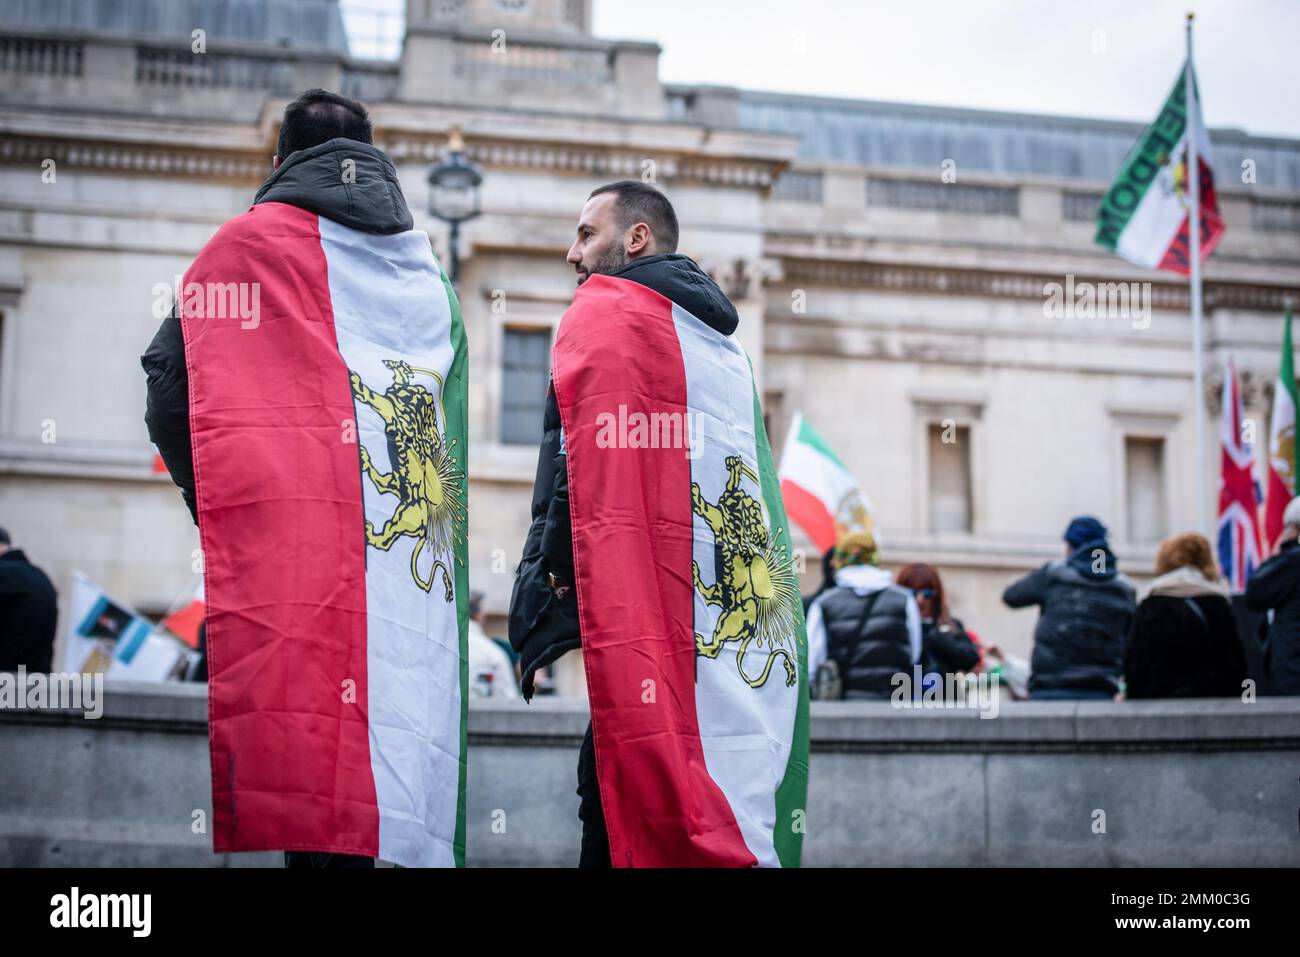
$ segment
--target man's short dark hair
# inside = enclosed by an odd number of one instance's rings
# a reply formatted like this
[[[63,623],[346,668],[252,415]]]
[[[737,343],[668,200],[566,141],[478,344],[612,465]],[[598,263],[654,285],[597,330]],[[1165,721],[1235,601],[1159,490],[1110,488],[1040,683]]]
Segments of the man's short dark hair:
[[[6,529],[0,527],[0,546],[7,546],[11,544],[11,539],[9,534]]]
[[[277,145],[277,154],[282,162],[295,152],[313,147],[340,137],[370,144],[374,141],[372,127],[366,108],[359,102],[322,89],[310,89],[286,107]]]
[[[659,190],[649,184],[634,180],[622,180],[599,187],[590,194],[589,199],[605,193],[615,193],[617,198],[615,202],[616,220],[619,229],[625,230],[636,223],[643,222],[648,225],[654,238],[656,253],[673,253],[677,250],[679,235],[678,221],[672,204]]]

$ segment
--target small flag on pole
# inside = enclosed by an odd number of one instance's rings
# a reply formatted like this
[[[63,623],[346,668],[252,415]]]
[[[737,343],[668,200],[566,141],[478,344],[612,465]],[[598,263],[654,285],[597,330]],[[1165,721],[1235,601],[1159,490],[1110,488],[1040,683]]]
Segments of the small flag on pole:
[[[203,585],[201,578],[195,591],[179,602],[163,619],[162,626],[182,640],[192,649],[198,649],[198,633],[204,619],[205,609]]]
[[[840,534],[847,531],[874,531],[872,505],[860,489],[856,480],[825,440],[800,413],[795,413],[782,455],[779,473],[782,495],[789,518],[801,527],[816,547],[823,552],[829,551]]]
[[[145,681],[162,681],[167,679],[183,652],[182,645],[169,636],[159,633],[153,624],[133,611],[129,606],[111,597],[79,573],[74,573],[70,605],[69,625],[64,645],[64,670],[73,673],[102,673],[114,679]]]
[[[1217,205],[1208,134],[1201,117],[1194,72],[1187,63],[1154,122],[1145,129],[1101,201],[1095,243],[1138,265],[1189,275],[1190,269],[1189,185],[1188,174],[1189,125],[1195,125],[1200,191],[1201,226],[1200,259],[1204,263],[1226,231]],[[1189,75],[1193,79],[1190,98],[1186,86]],[[1190,110],[1195,110],[1194,124],[1188,122]]]
[[[1253,478],[1253,454],[1242,435],[1243,410],[1233,362],[1229,360],[1223,385],[1221,437],[1222,446],[1218,533],[1218,547],[1220,566],[1233,593],[1244,592],[1246,585],[1261,559],[1257,488]]]
[[[1285,316],[1284,335],[1278,377],[1275,385],[1270,430],[1268,471],[1263,543],[1265,550],[1270,550],[1282,532],[1284,510],[1295,493],[1297,472],[1296,461],[1296,410],[1300,405],[1294,368],[1291,328],[1292,313],[1289,307]]]

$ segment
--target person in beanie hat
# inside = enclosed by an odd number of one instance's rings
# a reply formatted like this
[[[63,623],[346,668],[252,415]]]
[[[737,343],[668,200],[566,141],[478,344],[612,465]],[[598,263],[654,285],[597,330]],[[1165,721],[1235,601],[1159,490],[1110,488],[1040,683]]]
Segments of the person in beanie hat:
[[[1106,527],[1091,514],[1075,517],[1065,530],[1066,559],[1052,561],[1009,586],[1003,594],[1003,603],[1012,608],[1038,605],[1042,611],[1035,630],[1029,687],[1031,699],[1112,698],[1119,692],[1125,643],[1136,609],[1136,591],[1127,578],[1119,573],[1115,556],[1109,546]]]
[[[1288,503],[1283,516],[1284,525],[1273,556],[1263,563],[1249,581],[1245,594],[1246,603],[1253,610],[1262,612],[1271,610],[1273,614],[1263,649],[1263,693],[1278,695],[1300,695],[1300,548],[1296,545],[1300,536],[1300,495]]]
[[[896,673],[910,676],[914,665],[920,664],[922,649],[920,613],[911,591],[895,585],[891,574],[878,566],[879,552],[875,536],[870,532],[848,532],[837,538],[833,553],[834,584],[817,596],[808,609],[809,676],[815,681],[824,666],[836,675],[842,697],[849,699],[888,699],[894,694]]]

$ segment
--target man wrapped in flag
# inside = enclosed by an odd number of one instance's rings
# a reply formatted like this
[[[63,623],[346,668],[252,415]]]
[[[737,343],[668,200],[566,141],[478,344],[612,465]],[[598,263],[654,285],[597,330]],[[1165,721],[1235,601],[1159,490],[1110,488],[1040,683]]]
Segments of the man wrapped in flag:
[[[688,257],[677,254],[678,225],[672,206],[654,187],[626,180],[596,189],[583,209],[568,260],[577,271],[579,289],[558,330],[530,528],[511,604],[510,639],[521,655],[525,695],[531,695],[535,670],[580,644],[586,669],[592,720],[578,763],[583,866],[796,866],[800,860],[807,778],[808,706],[806,638],[781,495],[748,359],[733,337],[739,316],[717,285]]]
[[[288,105],[274,166],[249,211],[223,226],[195,260],[176,290],[176,306],[142,360],[149,377],[148,430],[200,527],[205,579],[215,851],[285,850],[287,866],[372,866],[376,857],[404,866],[462,865],[464,853],[467,577],[466,572],[466,351],[458,301],[423,232],[415,230],[391,160],[373,146],[370,122],[360,103],[316,89]]]

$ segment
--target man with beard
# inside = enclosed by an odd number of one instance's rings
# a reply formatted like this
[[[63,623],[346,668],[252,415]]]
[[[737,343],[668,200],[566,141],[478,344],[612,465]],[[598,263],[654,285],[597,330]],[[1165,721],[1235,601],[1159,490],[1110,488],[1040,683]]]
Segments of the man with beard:
[[[699,810],[695,795],[727,791],[726,783],[705,782],[698,756],[713,740],[709,717],[678,706],[696,695],[692,669],[709,670],[709,681],[736,680],[736,657],[718,653],[732,637],[719,638],[738,598],[713,622],[699,595],[724,589],[710,550],[692,567],[692,515],[721,515],[700,485],[717,479],[696,458],[695,436],[688,451],[619,451],[595,453],[589,412],[606,402],[693,410],[710,397],[716,401],[712,421],[753,421],[752,373],[733,336],[739,315],[717,284],[689,257],[677,253],[678,223],[672,204],[645,182],[619,181],[594,189],[583,208],[567,260],[575,269],[579,291],[558,332],[532,504],[532,520],[514,586],[509,621],[510,643],[519,652],[524,697],[532,698],[535,673],[571,650],[583,646],[592,714],[578,759],[579,818],[584,826],[579,867],[700,864],[797,863],[799,849],[765,820],[751,827],[752,814],[730,795],[717,818]],[[762,542],[787,542],[783,513],[754,483],[772,459],[759,419],[727,461],[733,473],[724,504],[743,499],[768,524],[746,527]],[[792,648],[763,699],[746,688],[737,692],[733,708],[743,715],[777,707],[791,729],[799,693],[806,699],[806,682],[794,681],[795,632],[803,641],[798,596],[792,577],[780,596],[794,606],[781,632]],[[677,334],[710,381],[736,384],[720,393],[660,393],[662,381],[681,371]],[[658,694],[675,705],[659,709],[630,706],[628,672],[671,686]],[[790,747],[791,780],[806,772],[806,748]],[[729,845],[700,836],[725,830],[714,821],[725,821],[737,839]],[[774,780],[784,780],[786,758],[773,762],[764,741]],[[728,435],[710,435],[711,454],[727,443]],[[571,504],[570,480],[576,495],[585,478],[590,483]],[[664,478],[666,470],[680,476],[674,485]],[[702,586],[701,574],[719,582]]]

